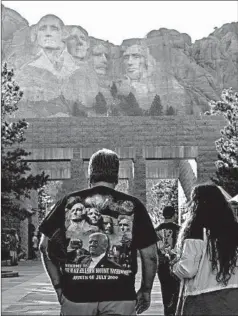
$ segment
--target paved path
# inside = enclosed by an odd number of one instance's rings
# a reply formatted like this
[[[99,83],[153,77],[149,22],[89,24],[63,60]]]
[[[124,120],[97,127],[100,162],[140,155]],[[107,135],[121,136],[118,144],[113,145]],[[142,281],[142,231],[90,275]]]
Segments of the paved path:
[[[3,278],[1,282],[2,290],[2,294],[1,301],[2,311],[1,315],[5,316],[22,315],[59,315],[59,306],[56,295],[45,273],[40,261],[32,261],[30,260],[25,262],[20,262],[18,266],[12,267],[2,267],[2,270],[11,270],[18,271],[20,277],[8,278]],[[163,312],[160,289],[158,278],[156,277],[153,288],[152,295],[152,303],[149,309],[141,315],[155,315],[153,316],[163,315]],[[140,282],[140,268],[139,270],[136,282],[136,289],[138,289]]]

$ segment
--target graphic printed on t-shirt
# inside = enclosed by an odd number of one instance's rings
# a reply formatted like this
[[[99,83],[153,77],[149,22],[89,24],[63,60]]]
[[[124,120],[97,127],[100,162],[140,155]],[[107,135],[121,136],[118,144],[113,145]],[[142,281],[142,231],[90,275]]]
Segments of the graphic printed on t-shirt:
[[[179,227],[177,224],[173,223],[163,223],[158,227],[156,231],[157,233],[157,244],[159,251],[159,260],[166,261],[168,261],[171,254],[175,245],[177,238]]]
[[[131,273],[131,249],[133,220],[134,216],[133,212],[134,208],[133,202],[129,201],[116,201],[115,203],[110,195],[105,196],[98,194],[86,198],[76,197],[70,197],[65,210],[65,224],[67,248],[67,262],[64,266],[64,273],[72,276],[72,280],[116,280],[123,276],[129,276]]]
[[[64,296],[70,301],[77,302],[120,301],[136,299],[135,284],[135,275],[137,271],[137,251],[156,243],[157,237],[148,213],[143,204],[135,197],[104,186],[95,186],[95,187],[71,193],[58,202],[40,225],[39,230],[49,239],[47,252],[51,261],[60,267],[62,288]]]
[[[164,228],[159,231],[157,235],[159,240],[158,241],[158,242],[160,246],[159,248],[170,249],[174,248],[173,247],[173,231],[172,229]]]

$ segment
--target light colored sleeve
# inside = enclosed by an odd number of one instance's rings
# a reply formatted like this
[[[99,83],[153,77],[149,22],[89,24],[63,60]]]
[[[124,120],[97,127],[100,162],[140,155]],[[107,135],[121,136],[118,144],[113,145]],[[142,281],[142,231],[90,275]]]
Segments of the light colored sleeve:
[[[188,278],[192,278],[197,274],[199,266],[200,260],[201,260],[205,245],[205,243],[203,240],[195,239],[186,239],[184,243],[182,255],[179,261],[174,265],[173,269],[173,273],[181,279]]]

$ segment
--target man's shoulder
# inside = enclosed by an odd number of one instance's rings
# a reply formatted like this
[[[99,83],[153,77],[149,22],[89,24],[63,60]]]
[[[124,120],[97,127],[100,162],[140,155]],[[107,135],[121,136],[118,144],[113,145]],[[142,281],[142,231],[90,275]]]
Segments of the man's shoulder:
[[[66,197],[63,197],[67,200],[73,199],[77,197],[81,197],[83,198],[88,196],[88,194],[89,196],[92,190],[92,188],[83,188],[83,189],[75,191],[73,191],[70,193],[64,196]]]
[[[115,194],[119,197],[120,197],[120,200],[126,200],[124,201],[130,200],[134,202],[135,203],[141,203],[139,199],[132,195],[121,191],[115,190],[114,189]]]
[[[159,225],[155,227],[155,231],[158,231],[164,228],[165,228],[165,223],[160,223]]]
[[[124,208],[136,214],[136,213],[140,213],[146,211],[146,208],[142,201],[138,198],[134,196],[123,192],[117,191],[115,191],[117,195],[116,198],[117,202]]]
[[[180,229],[180,225],[174,222],[170,223],[173,224],[170,226],[174,228],[174,230],[179,230]]]

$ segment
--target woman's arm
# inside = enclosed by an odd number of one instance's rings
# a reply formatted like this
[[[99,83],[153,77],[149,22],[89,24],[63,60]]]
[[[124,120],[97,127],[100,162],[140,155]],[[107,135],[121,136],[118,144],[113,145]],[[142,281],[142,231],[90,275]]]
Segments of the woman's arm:
[[[184,243],[182,255],[179,261],[174,265],[173,269],[173,273],[179,277],[180,279],[189,278],[193,278],[197,273],[199,265],[203,252],[205,246],[205,242],[203,240],[197,239],[186,239]]]

